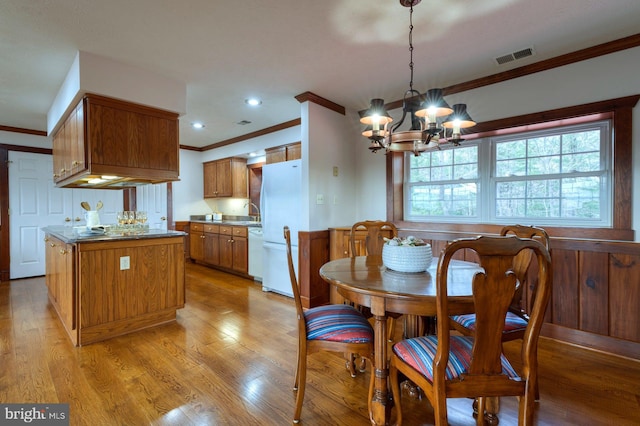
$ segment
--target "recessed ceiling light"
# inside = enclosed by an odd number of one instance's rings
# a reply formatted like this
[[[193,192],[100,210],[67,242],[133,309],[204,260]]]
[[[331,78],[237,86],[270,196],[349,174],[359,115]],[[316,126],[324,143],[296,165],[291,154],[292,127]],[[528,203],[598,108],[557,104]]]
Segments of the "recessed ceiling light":
[[[194,129],[201,129],[205,127],[204,123],[196,122],[191,123],[191,124]]]
[[[251,106],[258,106],[263,102],[259,99],[255,98],[247,98],[249,99],[245,99],[245,103]]]

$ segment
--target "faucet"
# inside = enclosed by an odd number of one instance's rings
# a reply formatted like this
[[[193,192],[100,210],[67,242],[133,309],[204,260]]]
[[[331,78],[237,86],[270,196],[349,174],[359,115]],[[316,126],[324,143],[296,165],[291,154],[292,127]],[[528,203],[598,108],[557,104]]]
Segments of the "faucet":
[[[258,215],[257,216],[257,222],[260,222],[261,217],[260,216],[260,211],[258,206],[252,202],[248,201],[247,201],[244,206],[245,207],[250,206],[249,209],[250,212],[251,206],[254,207]]]

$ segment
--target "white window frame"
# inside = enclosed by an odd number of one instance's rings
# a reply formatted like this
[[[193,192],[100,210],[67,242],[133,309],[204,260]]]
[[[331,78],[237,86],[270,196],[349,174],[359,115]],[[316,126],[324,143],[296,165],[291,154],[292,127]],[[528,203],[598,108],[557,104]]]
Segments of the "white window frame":
[[[613,178],[612,139],[611,120],[600,120],[576,125],[559,126],[543,130],[521,132],[508,135],[491,137],[462,142],[465,146],[478,145],[478,181],[477,216],[411,216],[409,195],[412,187],[420,183],[409,183],[410,171],[410,154],[405,155],[404,200],[405,221],[424,222],[457,223],[479,223],[502,224],[506,222],[519,223],[525,225],[536,225],[597,228],[612,227],[613,209],[613,195],[612,184]],[[599,129],[601,134],[600,141],[600,171],[596,173],[576,173],[575,176],[596,175],[601,178],[600,199],[600,218],[596,219],[563,218],[555,219],[532,217],[506,217],[496,218],[496,184],[500,182],[519,179],[513,178],[496,177],[496,144],[510,140],[529,139],[554,135],[584,131],[590,129]],[[552,175],[544,175],[543,179],[567,178],[566,172]],[[454,183],[456,181],[442,181],[443,185]],[[454,147],[446,149],[460,149]]]

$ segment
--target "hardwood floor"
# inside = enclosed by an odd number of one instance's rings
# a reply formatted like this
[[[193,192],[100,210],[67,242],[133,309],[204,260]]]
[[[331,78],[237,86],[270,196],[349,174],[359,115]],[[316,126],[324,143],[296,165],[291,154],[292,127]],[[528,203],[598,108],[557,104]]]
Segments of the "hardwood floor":
[[[292,387],[296,353],[295,310],[291,299],[265,292],[251,281],[191,264],[187,267],[187,305],[178,314],[178,322],[78,348],[72,346],[47,298],[44,278],[18,280],[0,285],[0,403],[70,403],[70,425],[290,425],[294,402]],[[640,361],[614,357],[542,339],[539,352],[541,401],[537,412],[537,425],[640,425]],[[302,425],[369,425],[366,399],[369,371],[353,379],[347,374],[341,354],[320,353],[311,356],[306,395],[302,413]],[[426,425],[434,423],[428,402],[404,397],[403,402],[405,425]],[[452,400],[449,406],[450,425],[472,425],[471,400]],[[501,398],[500,425],[516,424],[516,398]],[[519,349],[516,341],[507,345],[507,355],[512,357]]]

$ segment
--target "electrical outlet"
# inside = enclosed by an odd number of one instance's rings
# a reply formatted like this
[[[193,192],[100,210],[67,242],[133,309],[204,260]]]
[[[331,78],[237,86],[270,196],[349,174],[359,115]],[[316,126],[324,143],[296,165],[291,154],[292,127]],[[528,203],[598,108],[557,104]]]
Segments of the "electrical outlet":
[[[120,258],[120,270],[126,270],[130,269],[130,257],[128,256],[123,256],[121,257]]]

